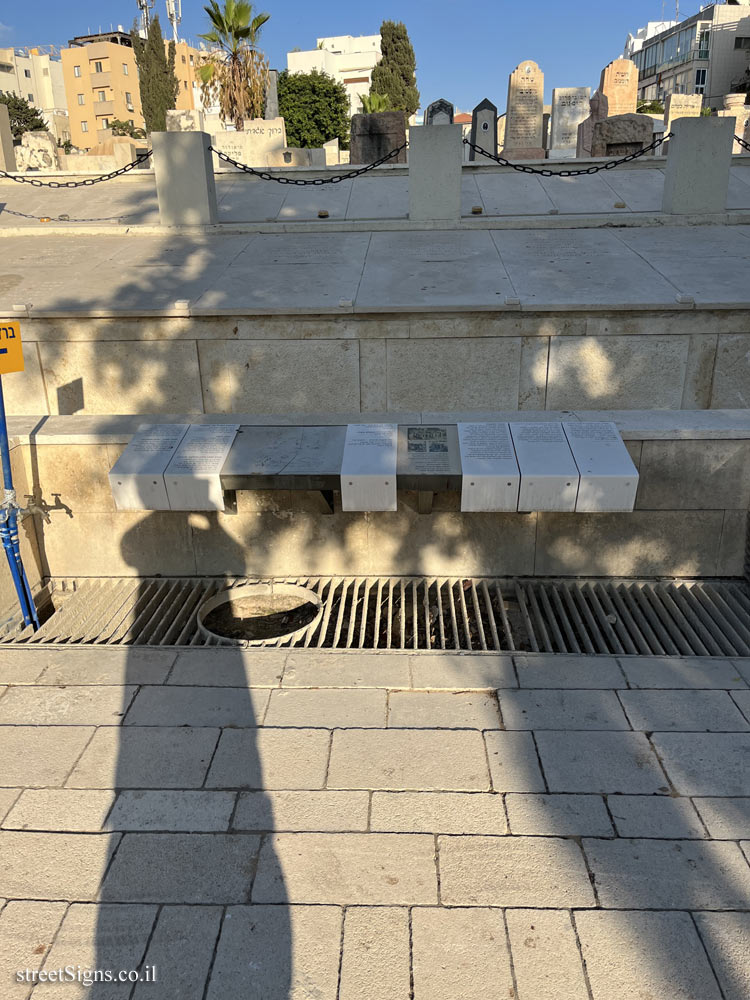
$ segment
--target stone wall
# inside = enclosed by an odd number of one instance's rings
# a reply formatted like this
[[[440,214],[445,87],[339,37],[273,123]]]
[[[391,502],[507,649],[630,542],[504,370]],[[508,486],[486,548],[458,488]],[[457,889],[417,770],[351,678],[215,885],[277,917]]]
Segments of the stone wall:
[[[721,310],[623,311],[610,312],[399,314],[324,316],[53,318],[24,320],[25,372],[6,379],[6,403],[10,414],[261,413],[421,410],[560,409],[685,409],[738,408],[750,406],[750,309]]]

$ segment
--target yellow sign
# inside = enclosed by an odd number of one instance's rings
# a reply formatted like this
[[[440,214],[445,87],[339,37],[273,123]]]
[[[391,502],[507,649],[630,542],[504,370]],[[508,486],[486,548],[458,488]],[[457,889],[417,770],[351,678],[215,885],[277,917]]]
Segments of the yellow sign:
[[[24,371],[24,365],[20,326],[19,322],[13,322],[0,320],[0,375],[10,373]]]

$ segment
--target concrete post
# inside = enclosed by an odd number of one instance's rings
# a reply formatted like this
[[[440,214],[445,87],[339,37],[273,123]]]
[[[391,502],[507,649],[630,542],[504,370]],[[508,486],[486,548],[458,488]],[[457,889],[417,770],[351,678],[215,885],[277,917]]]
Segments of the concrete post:
[[[12,135],[9,119],[8,107],[4,104],[0,104],[0,169],[9,172],[15,172],[17,168]]]
[[[669,214],[719,214],[726,211],[735,122],[733,118],[680,118],[672,122],[673,137],[669,142],[665,179],[662,212]]]
[[[213,225],[218,222],[217,201],[212,156],[209,151],[210,137],[206,132],[152,132],[153,157],[161,226]]]
[[[409,217],[413,220],[460,220],[461,198],[461,174],[463,155],[461,124],[445,124],[438,126],[427,126],[411,127],[409,134]]]

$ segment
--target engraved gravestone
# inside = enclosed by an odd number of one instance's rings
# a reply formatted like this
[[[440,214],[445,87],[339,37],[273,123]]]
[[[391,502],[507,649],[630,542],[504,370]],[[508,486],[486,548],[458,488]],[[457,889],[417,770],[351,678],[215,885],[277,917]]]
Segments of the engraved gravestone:
[[[497,155],[497,107],[486,98],[480,104],[475,107],[472,114],[471,143],[481,147],[485,151],[493,155]],[[470,149],[469,154],[469,160],[482,159],[481,155]]]
[[[520,64],[510,76],[508,92],[504,146],[504,155],[512,159],[542,159],[545,155],[543,139],[543,103],[544,75],[537,64],[531,61],[527,61]]]
[[[608,98],[597,89],[589,102],[589,115],[578,127],[576,151],[576,158],[587,158],[591,156],[594,128],[597,123],[607,118],[608,110]]]
[[[370,164],[405,144],[406,140],[405,123],[405,115],[401,110],[354,115],[351,121],[350,164]],[[408,162],[406,149],[402,149],[400,153],[387,162],[392,164]]]
[[[627,114],[607,118],[594,126],[591,154],[592,157],[620,157],[639,152],[653,142],[654,121],[649,115]]]
[[[608,103],[607,115],[612,116],[635,113],[638,99],[638,68],[631,60],[617,59],[610,63],[603,69],[600,80],[599,91],[606,96]]]
[[[439,99],[428,106],[425,112],[424,121],[424,125],[453,124],[454,118],[454,105],[443,99]]]
[[[683,94],[669,94],[665,101],[665,111],[664,115],[665,125],[665,131],[670,131],[672,123],[675,119],[686,117],[699,117],[702,109],[703,99],[701,95]]]
[[[574,158],[576,154],[579,125],[590,115],[590,88],[586,87],[576,88],[554,88],[552,94],[552,105],[549,150],[549,158]]]

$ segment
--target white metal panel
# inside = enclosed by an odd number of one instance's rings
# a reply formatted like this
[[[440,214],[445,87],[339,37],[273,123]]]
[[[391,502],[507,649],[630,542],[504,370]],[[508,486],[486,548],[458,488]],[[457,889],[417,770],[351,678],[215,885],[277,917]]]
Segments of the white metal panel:
[[[508,424],[504,422],[488,422],[484,423],[458,423],[458,431],[462,468],[461,510],[469,512],[516,511],[518,506],[520,475]]]
[[[510,428],[521,476],[518,511],[574,511],[579,483],[579,473],[561,423],[553,421],[511,423]]]
[[[109,474],[110,485],[117,510],[170,510],[164,478],[164,472],[189,428],[190,424],[157,424],[143,426],[137,431]]]
[[[581,512],[630,511],[634,510],[639,475],[615,424],[603,421],[580,421],[576,422],[563,422],[563,427],[580,473],[580,482],[576,506],[576,510]]]
[[[224,501],[220,478],[221,471],[238,429],[238,424],[207,424],[203,425],[191,425],[166,470],[164,477],[171,510],[191,510],[200,511],[224,509]]]
[[[396,475],[397,471],[397,424],[350,424],[347,429],[341,472],[341,487],[342,509],[346,511],[395,511],[397,507]]]

